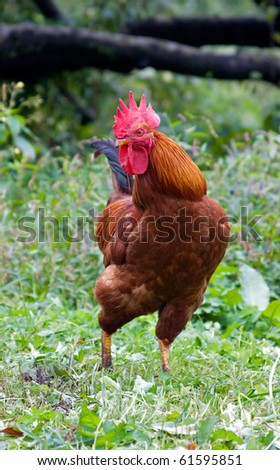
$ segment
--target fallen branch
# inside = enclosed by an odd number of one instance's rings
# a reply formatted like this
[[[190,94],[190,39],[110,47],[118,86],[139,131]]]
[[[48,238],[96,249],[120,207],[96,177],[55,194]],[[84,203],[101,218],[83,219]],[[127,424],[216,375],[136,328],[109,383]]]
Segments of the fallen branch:
[[[101,32],[93,32],[88,29],[57,26],[44,26],[31,24],[11,25],[0,25],[0,79],[19,79],[27,81],[37,80],[43,76],[48,76],[63,70],[76,70],[85,67],[92,67],[103,70],[108,69],[123,73],[127,73],[134,69],[142,69],[149,66],[159,70],[169,70],[177,73],[200,76],[210,76],[222,79],[235,79],[240,80],[252,78],[252,74],[257,73],[263,80],[276,84],[280,83],[280,60],[276,55],[237,51],[234,55],[203,50],[172,42],[153,38]]]
[[[280,8],[280,0],[254,0],[256,4],[261,5],[263,7],[273,6],[278,8],[279,6]]]
[[[176,17],[159,16],[130,22],[124,33],[140,36],[146,36],[170,40],[196,47],[204,45],[237,45],[246,46],[269,47],[273,46],[273,24],[265,19],[253,17],[221,17],[217,16],[185,17]]]

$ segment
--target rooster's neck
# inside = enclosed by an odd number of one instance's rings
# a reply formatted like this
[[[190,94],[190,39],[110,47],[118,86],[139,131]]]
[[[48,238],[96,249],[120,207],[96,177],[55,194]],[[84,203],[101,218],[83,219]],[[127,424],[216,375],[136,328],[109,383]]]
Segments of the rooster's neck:
[[[140,209],[145,210],[163,195],[174,197],[179,199],[196,200],[202,199],[207,190],[206,182],[200,170],[187,153],[175,142],[164,134],[158,131],[153,131],[155,139],[155,144],[150,154],[148,167],[146,172],[142,175],[135,176],[135,181],[132,195],[134,204]]]

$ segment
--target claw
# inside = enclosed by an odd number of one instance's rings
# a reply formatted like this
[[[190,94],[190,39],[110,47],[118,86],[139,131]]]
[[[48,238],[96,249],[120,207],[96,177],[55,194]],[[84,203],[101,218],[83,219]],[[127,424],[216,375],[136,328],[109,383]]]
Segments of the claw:
[[[110,335],[103,330],[101,330],[102,346],[102,367],[105,368],[110,368],[112,367],[111,350],[111,335]]]
[[[158,341],[159,343],[159,347],[161,356],[162,364],[162,369],[164,372],[168,372],[170,371],[169,360],[169,353],[170,345],[171,345],[168,340],[164,339],[164,340],[159,339]]]

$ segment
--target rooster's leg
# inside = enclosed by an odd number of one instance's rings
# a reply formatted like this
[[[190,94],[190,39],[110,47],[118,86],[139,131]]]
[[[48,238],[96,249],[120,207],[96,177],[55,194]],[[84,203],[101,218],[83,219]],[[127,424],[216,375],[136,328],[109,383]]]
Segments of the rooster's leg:
[[[162,368],[164,372],[169,371],[169,349],[174,340],[183,329],[190,318],[193,312],[197,307],[197,303],[189,305],[186,305],[186,298],[185,297],[178,297],[167,303],[159,310],[159,317],[156,329],[156,334],[158,338],[162,361]]]
[[[111,335],[110,335],[103,330],[101,330],[102,346],[102,367],[105,368],[110,368],[112,367],[111,350]]]
[[[164,340],[159,339],[158,341],[159,343],[159,347],[161,356],[162,364],[162,370],[165,372],[169,372],[170,368],[169,363],[169,356],[170,342],[167,340],[162,339]]]

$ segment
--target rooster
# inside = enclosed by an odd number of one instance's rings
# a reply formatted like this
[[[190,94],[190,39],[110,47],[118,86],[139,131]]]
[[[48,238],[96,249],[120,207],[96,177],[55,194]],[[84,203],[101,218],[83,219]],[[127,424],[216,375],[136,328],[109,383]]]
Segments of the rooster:
[[[207,286],[212,275],[225,254],[230,232],[228,220],[225,211],[218,203],[207,196],[206,182],[200,170],[187,153],[174,141],[158,130],[160,118],[142,95],[139,107],[130,91],[128,107],[120,98],[113,126],[116,142],[109,139],[94,139],[91,145],[97,150],[97,154],[104,153],[108,158],[112,171],[115,191],[99,218],[96,231],[96,239],[103,254],[105,269],[97,280],[94,291],[97,300],[101,307],[98,319],[101,328],[102,350],[102,367],[107,368],[112,367],[111,352],[111,336],[121,327],[136,317],[158,311],[158,320],[156,329],[163,371],[169,371],[169,349],[174,340],[178,336],[202,301]]]

